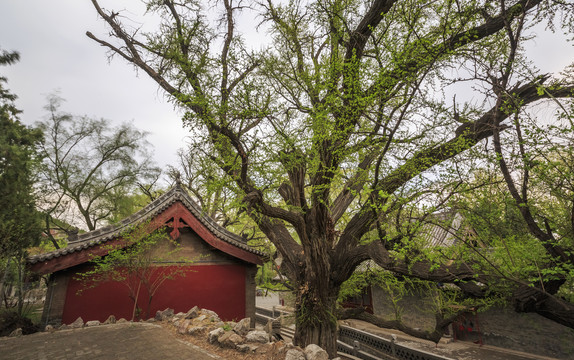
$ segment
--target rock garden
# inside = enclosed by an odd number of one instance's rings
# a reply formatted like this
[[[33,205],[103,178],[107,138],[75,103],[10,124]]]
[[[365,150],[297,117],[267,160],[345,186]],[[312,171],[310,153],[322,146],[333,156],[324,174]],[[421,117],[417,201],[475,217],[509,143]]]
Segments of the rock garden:
[[[312,344],[303,349],[283,340],[279,340],[273,334],[271,325],[259,328],[251,328],[251,318],[245,318],[237,322],[231,321],[225,322],[220,319],[217,313],[206,309],[201,309],[196,306],[188,311],[175,314],[172,308],[157,312],[154,318],[146,320],[146,322],[153,322],[170,330],[180,340],[201,348],[224,359],[289,360],[329,360],[328,354],[317,345]],[[105,322],[95,321],[85,321],[80,318],[70,324],[66,324],[56,327],[50,325],[46,326],[45,331],[52,332],[62,330],[129,322],[123,318],[118,320],[112,315]],[[8,336],[22,336],[22,329],[17,329]]]

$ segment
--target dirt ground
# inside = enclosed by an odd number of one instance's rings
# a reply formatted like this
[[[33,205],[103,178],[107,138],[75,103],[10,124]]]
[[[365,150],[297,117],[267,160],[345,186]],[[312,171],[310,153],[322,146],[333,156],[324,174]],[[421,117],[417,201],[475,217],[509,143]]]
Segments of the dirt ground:
[[[510,307],[499,307],[469,315],[458,325],[465,330],[459,332],[459,340],[470,343],[482,341],[484,345],[500,347],[501,348],[560,359],[574,359],[574,330],[547,319],[535,313],[517,313]],[[400,301],[404,310],[402,319],[410,326],[425,329],[434,327],[434,315],[425,309],[425,302],[415,296],[407,296]],[[388,302],[383,301],[384,297],[374,291],[373,296],[375,311],[381,314],[391,314],[393,310]]]

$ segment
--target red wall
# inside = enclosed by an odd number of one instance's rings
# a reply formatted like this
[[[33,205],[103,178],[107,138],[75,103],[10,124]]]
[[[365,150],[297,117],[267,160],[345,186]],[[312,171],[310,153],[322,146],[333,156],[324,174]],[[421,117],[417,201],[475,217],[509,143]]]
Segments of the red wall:
[[[245,317],[245,268],[240,265],[195,265],[189,266],[183,277],[165,281],[157,291],[151,303],[150,317],[154,316],[157,310],[163,310],[169,307],[174,309],[175,313],[186,312],[194,306],[212,310],[218,313],[222,320],[238,320]],[[118,319],[123,318],[130,320],[132,316],[133,302],[129,297],[127,288],[123,283],[111,282],[100,283],[96,288],[84,289],[78,296],[77,292],[85,287],[83,283],[77,280],[72,276],[68,285],[65,302],[62,323],[68,324],[80,317],[85,321],[95,320],[104,321],[112,314]],[[145,311],[148,296],[142,291],[139,296],[138,305]]]

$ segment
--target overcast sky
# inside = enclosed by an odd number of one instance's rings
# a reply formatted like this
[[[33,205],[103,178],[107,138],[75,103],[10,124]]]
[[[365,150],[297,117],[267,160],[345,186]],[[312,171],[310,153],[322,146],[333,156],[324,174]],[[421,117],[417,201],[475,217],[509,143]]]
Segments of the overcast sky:
[[[109,119],[119,123],[125,121],[134,121],[137,127],[151,133],[149,139],[154,146],[156,162],[162,166],[175,163],[177,149],[184,146],[184,139],[189,133],[182,128],[180,117],[154,82],[142,73],[138,78],[133,68],[119,57],[108,63],[105,50],[85,35],[86,30],[101,35],[107,33],[103,20],[98,18],[90,0],[0,0],[0,49],[20,51],[21,59],[16,65],[0,67],[0,74],[8,78],[8,88],[19,97],[16,105],[24,111],[20,119],[27,124],[32,124],[45,116],[46,95],[58,90],[66,102],[61,109],[74,114]],[[566,44],[562,35],[543,35],[530,48],[531,56],[544,72],[557,71],[573,61],[574,57],[572,43]],[[134,8],[139,2],[135,0],[104,0],[102,4],[112,4],[113,9]],[[252,18],[246,23],[253,29]]]
[[[74,114],[109,119],[115,122],[133,121],[138,128],[150,132],[149,141],[154,145],[156,162],[162,166],[176,161],[176,150],[184,145],[184,138],[189,133],[182,128],[180,118],[153,81],[144,74],[137,77],[133,68],[117,57],[109,63],[104,49],[85,35],[88,30],[96,34],[106,34],[103,20],[97,18],[95,10],[89,0],[0,0],[0,49],[20,52],[21,60],[14,65],[0,67],[0,74],[8,78],[8,88],[19,97],[16,104],[23,112],[20,119],[27,124],[32,124],[45,116],[46,95],[57,91],[66,100],[61,109]],[[114,7],[123,8],[122,3],[133,5],[136,0],[114,1]]]

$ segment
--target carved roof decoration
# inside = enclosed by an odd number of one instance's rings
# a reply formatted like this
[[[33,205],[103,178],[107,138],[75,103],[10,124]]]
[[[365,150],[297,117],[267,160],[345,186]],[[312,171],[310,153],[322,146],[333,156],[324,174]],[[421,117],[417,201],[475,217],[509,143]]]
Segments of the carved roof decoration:
[[[253,254],[257,257],[263,257],[265,254],[249,246],[243,238],[225,229],[209,216],[203,212],[199,206],[178,183],[167,192],[140,210],[117,224],[111,225],[89,232],[78,235],[77,239],[70,241],[67,247],[50,252],[29,257],[27,260],[28,264],[33,266],[38,263],[44,262],[95,247],[118,238],[127,230],[157,217],[177,202],[181,203],[213,236],[225,244],[219,249],[229,253],[226,249],[238,248],[243,253]],[[170,234],[175,238],[179,237],[180,218],[174,218],[172,224],[174,229]],[[251,260],[255,257],[247,255]]]

